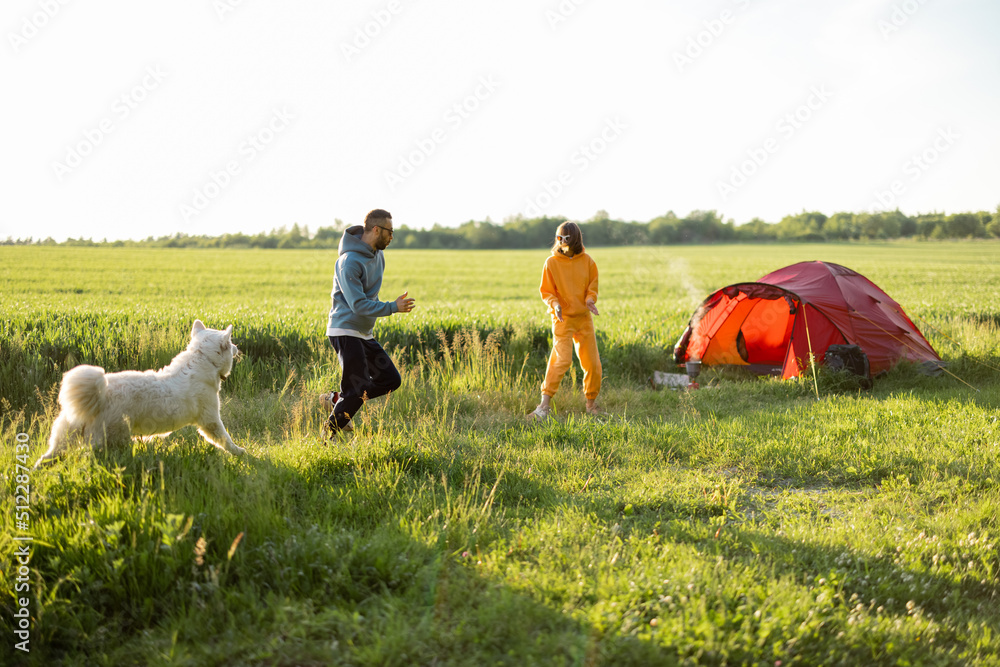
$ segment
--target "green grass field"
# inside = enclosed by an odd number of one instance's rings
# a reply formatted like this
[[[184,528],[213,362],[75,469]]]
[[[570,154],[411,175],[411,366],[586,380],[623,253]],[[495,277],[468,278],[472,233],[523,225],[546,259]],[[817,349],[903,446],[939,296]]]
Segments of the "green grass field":
[[[0,428],[4,465],[0,544],[0,663],[46,665],[727,665],[1000,665],[1000,242],[615,248],[591,250],[601,270],[598,334],[605,371],[604,419],[586,417],[579,372],[569,374],[554,402],[558,420],[530,426],[523,417],[537,402],[550,334],[536,286],[547,251],[388,251],[383,300],[409,290],[419,309],[381,322],[376,333],[400,366],[404,385],[393,396],[367,404],[351,440],[321,443],[318,394],[337,386],[340,368],[324,335],[334,257],[333,252],[0,247]],[[719,376],[695,392],[653,391],[645,381],[653,370],[671,371],[670,350],[698,303],[716,288],[811,258],[837,262],[865,274],[899,302],[945,360],[952,375],[931,378],[899,366],[865,392],[823,372],[814,380],[743,380]],[[248,457],[234,458],[203,442],[191,426],[162,441],[95,453],[81,448],[30,474],[17,469],[18,440],[27,441],[29,466],[45,448],[62,372],[81,362],[116,370],[159,368],[183,348],[195,317],[216,328],[234,324],[234,340],[245,354],[223,386],[223,420]],[[17,650],[19,597],[29,595],[30,654]],[[16,525],[17,485],[30,483],[28,526]],[[20,575],[16,553],[32,537],[27,574]]]

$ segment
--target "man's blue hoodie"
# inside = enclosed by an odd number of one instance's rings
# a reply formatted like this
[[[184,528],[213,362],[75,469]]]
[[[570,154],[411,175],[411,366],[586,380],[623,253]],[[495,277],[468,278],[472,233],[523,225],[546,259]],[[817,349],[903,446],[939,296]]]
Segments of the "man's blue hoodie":
[[[370,339],[377,318],[391,315],[398,310],[395,301],[383,302],[378,300],[384,268],[384,253],[380,250],[375,250],[361,239],[365,227],[358,225],[346,229],[339,244],[332,293],[332,305],[329,316],[327,335],[360,335]]]

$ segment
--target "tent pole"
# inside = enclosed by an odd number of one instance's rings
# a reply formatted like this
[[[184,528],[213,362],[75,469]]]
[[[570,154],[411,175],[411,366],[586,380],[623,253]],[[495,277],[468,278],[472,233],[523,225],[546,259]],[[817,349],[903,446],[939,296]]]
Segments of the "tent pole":
[[[814,383],[814,390],[818,401],[820,398],[818,388],[815,357],[812,349],[807,317],[806,314],[806,304],[800,301],[807,338],[807,343],[809,351],[810,365],[811,364]]]

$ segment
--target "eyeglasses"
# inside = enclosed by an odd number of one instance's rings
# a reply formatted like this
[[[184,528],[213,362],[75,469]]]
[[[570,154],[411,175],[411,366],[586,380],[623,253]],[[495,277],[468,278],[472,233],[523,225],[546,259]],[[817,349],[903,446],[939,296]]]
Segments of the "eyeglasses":
[[[383,230],[388,232],[391,239],[393,236],[393,229],[378,225],[374,225],[377,227]]]

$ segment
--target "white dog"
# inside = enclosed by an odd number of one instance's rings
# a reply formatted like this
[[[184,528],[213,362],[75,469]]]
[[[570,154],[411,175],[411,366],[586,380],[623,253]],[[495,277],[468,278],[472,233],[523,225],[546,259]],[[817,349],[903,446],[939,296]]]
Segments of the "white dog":
[[[48,449],[34,466],[54,457],[65,449],[71,437],[79,435],[95,449],[108,442],[125,442],[132,436],[164,436],[184,426],[195,424],[203,437],[216,446],[234,454],[241,454],[246,450],[234,444],[221,420],[219,395],[222,380],[228,376],[239,349],[231,342],[232,326],[223,331],[208,329],[200,320],[196,320],[191,331],[191,340],[186,350],[176,356],[168,366],[158,371],[128,371],[106,374],[103,368],[86,365],[77,366],[64,375],[58,399],[62,409],[53,426]]]

